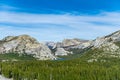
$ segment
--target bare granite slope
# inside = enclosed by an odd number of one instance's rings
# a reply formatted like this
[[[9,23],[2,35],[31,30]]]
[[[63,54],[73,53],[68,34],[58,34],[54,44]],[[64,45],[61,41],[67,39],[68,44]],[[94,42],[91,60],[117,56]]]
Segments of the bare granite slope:
[[[25,53],[29,55],[34,55],[32,56],[38,59],[41,60],[55,59],[54,55],[52,55],[50,50],[47,46],[43,44],[38,42],[37,40],[33,38],[28,35],[22,35],[18,36],[10,36],[6,37],[0,41],[0,53],[3,54],[7,53],[11,53],[14,52],[12,53],[24,54]]]

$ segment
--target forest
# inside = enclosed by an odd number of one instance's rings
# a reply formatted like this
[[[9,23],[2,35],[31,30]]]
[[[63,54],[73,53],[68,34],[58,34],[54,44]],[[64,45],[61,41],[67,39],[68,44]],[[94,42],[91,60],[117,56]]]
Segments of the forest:
[[[65,57],[61,57],[64,59],[62,60],[53,60],[41,61],[37,60],[31,56],[29,54],[29,56],[25,54],[23,55],[18,55],[17,53],[1,54],[0,57],[0,75],[2,75],[8,78],[12,78],[14,80],[120,80],[120,59],[118,58],[103,57],[97,60],[98,61],[89,62],[87,61],[93,57],[89,57],[94,53],[99,54],[103,52],[102,50],[94,49],[95,50],[90,49],[83,54],[80,53],[82,52],[76,49],[75,50],[73,49],[72,51],[77,54],[70,55]],[[3,61],[3,59],[9,60],[7,61]],[[14,59],[16,60],[11,60]]]
[[[120,80],[120,63],[119,61],[120,59],[109,59],[105,62],[99,62],[101,61],[95,62],[93,62],[89,63],[79,58],[75,59],[69,60],[58,61],[60,60],[52,61],[38,61],[34,60],[28,61],[14,61],[4,62],[0,62],[0,74],[3,75],[8,78],[12,78],[14,80]]]

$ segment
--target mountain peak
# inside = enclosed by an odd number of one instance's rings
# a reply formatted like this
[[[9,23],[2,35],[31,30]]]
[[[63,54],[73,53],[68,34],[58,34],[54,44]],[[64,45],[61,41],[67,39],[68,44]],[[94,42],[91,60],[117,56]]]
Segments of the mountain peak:
[[[29,55],[33,55],[33,57],[43,60],[50,59],[54,59],[55,58],[51,53],[50,49],[45,45],[41,43],[40,43],[34,38],[28,35],[22,35],[18,36],[8,36],[4,38],[4,39],[0,41],[0,53],[5,53],[3,54],[8,53],[16,53],[17,52],[19,54],[24,54],[25,53]]]
[[[77,39],[79,38],[76,38],[72,39],[64,39],[62,42],[62,43],[64,47],[71,46],[78,45],[82,43],[87,42],[89,40]]]

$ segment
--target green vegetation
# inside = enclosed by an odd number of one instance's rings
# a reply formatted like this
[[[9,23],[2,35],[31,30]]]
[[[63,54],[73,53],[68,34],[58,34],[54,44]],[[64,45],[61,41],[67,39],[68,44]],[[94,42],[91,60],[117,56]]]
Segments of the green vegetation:
[[[116,42],[115,43],[119,48],[120,46],[120,41]]]
[[[62,60],[44,61],[38,61],[33,59],[31,60],[21,60],[21,58],[20,57],[20,61],[14,61],[0,62],[0,74],[4,75],[5,77],[12,78],[15,80],[120,80],[120,59],[118,58],[108,58],[106,57],[100,58],[101,60],[104,59],[105,61],[103,62],[99,60],[97,61],[90,62],[86,61],[94,57],[89,57],[92,56],[94,54],[95,56],[100,54],[104,52],[103,51],[98,49],[88,49],[84,54],[80,54],[79,51],[80,50],[73,50],[78,56],[75,58],[70,59],[66,60]],[[9,56],[12,60],[13,56],[19,59],[19,56],[16,57],[17,54],[14,54],[10,55],[9,53]],[[4,57],[5,59],[5,54]],[[6,55],[8,55],[7,53]],[[26,56],[28,56],[27,54]],[[2,56],[1,57],[2,59]],[[8,56],[7,57],[8,59]]]
[[[77,58],[81,58],[79,57],[83,56],[83,54],[91,49],[91,47],[89,47],[85,49],[72,48],[67,51],[71,52],[71,50],[73,54],[69,54],[66,56],[58,56],[64,60],[69,60]]]
[[[66,56],[57,56],[63,59],[64,60],[69,60],[73,59],[78,58],[82,55],[83,51],[84,50],[78,49],[69,49],[70,53],[72,50],[73,54],[69,54]]]
[[[24,54],[12,53],[8,53],[4,54],[0,54],[0,60],[35,60],[35,58],[31,55]]]
[[[96,62],[90,63],[82,61],[80,60],[82,59],[74,59],[74,60],[56,61],[27,61],[9,62],[1,62],[0,65],[1,70],[0,73],[2,73],[5,77],[12,78],[15,80],[21,80],[25,79],[30,80],[62,80],[120,80],[120,64],[119,59],[108,59],[111,61],[103,62]]]
[[[101,49],[96,49],[98,48],[94,49],[90,49],[83,54],[81,58],[83,60],[87,60],[91,59],[98,58],[98,55],[100,58],[100,55],[103,55],[101,54],[105,52]],[[105,57],[106,56],[101,56],[101,58]]]

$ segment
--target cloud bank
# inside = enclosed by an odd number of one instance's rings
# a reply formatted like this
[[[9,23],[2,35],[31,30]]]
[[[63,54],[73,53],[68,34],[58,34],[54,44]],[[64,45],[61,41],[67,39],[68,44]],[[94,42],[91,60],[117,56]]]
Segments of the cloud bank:
[[[80,15],[75,15],[70,13],[60,14],[38,14],[28,13],[16,12],[4,11],[0,11],[0,34],[1,34],[0,38],[2,38],[8,35],[15,35],[28,34],[36,38],[40,41],[59,41],[66,38],[76,38],[89,39],[93,39],[99,36],[103,36],[118,30],[120,29],[120,12],[102,12],[98,14],[94,15],[84,15],[78,14]]]

